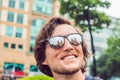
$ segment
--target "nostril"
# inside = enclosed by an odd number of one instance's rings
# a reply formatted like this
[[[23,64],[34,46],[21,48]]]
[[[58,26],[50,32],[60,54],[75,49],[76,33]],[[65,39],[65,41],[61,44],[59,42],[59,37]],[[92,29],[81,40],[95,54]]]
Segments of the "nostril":
[[[68,48],[64,51],[67,53],[71,53],[71,52],[73,49],[72,48]]]

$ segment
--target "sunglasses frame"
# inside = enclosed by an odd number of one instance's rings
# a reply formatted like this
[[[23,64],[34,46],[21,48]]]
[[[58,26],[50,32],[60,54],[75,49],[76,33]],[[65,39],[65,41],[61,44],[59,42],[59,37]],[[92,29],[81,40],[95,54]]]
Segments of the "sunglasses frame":
[[[83,37],[81,33],[72,33],[70,34],[69,34],[65,36],[60,35],[56,36],[52,36],[48,38],[47,39],[48,44],[49,42],[50,47],[54,49],[58,49],[58,48],[54,48],[50,43],[50,39],[54,37],[63,37],[64,41],[63,45],[60,47],[59,48],[62,48],[64,46],[65,42],[65,38],[68,40],[71,45],[77,46],[81,44],[82,44],[83,40]],[[76,45],[71,43],[68,38],[68,36],[72,35],[76,34],[77,34],[81,36],[81,43],[80,44],[76,44]]]

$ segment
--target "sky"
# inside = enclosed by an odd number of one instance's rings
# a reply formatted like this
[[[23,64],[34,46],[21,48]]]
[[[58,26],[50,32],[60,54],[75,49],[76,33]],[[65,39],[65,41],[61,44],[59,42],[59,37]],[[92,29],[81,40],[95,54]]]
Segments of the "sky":
[[[117,18],[120,18],[120,0],[108,0],[112,3],[111,4],[110,8],[109,8],[105,10],[103,11],[110,16]]]

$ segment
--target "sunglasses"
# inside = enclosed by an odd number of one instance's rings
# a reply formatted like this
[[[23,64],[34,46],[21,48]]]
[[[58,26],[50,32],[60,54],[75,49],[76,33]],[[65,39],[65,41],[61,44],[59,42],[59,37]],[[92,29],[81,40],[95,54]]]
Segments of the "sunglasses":
[[[65,38],[68,40],[71,45],[77,46],[81,44],[82,42],[82,35],[79,33],[73,33],[71,34],[70,34],[66,36],[53,36],[48,38],[47,40],[51,48],[55,49],[62,48],[64,46],[65,42]]]

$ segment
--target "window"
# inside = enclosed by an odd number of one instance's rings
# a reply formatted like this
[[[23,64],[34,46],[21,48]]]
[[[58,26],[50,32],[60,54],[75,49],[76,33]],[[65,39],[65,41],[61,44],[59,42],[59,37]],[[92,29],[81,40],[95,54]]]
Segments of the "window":
[[[0,0],[0,7],[2,7],[2,0]]]
[[[30,65],[30,72],[38,72],[39,71],[37,67],[34,65]]]
[[[32,21],[32,26],[40,26],[44,24],[44,20],[40,19],[36,19]]]
[[[40,6],[36,6],[38,12],[42,12],[42,7]]]
[[[33,35],[31,35],[30,39],[33,40],[35,40],[35,36]]]
[[[11,44],[11,48],[14,49],[16,48],[16,44]]]
[[[15,8],[15,0],[9,0],[9,7],[14,8]]]
[[[9,46],[9,45],[6,41],[4,44],[4,48],[8,48]]]
[[[14,13],[12,12],[8,12],[7,21],[13,22],[14,20]]]
[[[0,22],[1,20],[1,10],[0,12]]]
[[[40,19],[36,19],[32,21],[31,34],[31,40],[35,40],[35,38],[40,28],[44,23],[44,20]]]
[[[32,26],[36,26],[36,20],[33,20],[32,22]]]
[[[18,50],[22,51],[21,50],[23,49],[23,45],[19,44],[18,46]]]
[[[52,3],[52,0],[46,0],[49,2],[47,3]]]
[[[44,23],[45,21],[41,19],[36,19],[32,21],[31,31],[30,42],[30,49],[29,50],[31,54],[33,51],[33,47],[35,43],[35,38],[39,30]]]
[[[22,28],[17,27],[16,30],[16,37],[17,37],[21,38],[22,36]]]
[[[38,30],[37,30],[33,28],[32,29],[31,33],[32,31],[30,39],[33,40],[35,40],[35,38],[37,34]]]
[[[50,15],[52,15],[52,0],[36,0],[33,4],[33,11],[36,12],[45,14]]]
[[[24,9],[24,0],[19,0],[19,9],[25,10]]]
[[[47,6],[46,9],[46,13],[48,14],[52,14],[52,7]]]
[[[13,36],[13,27],[11,26],[7,26],[6,29],[6,36]]]
[[[46,0],[40,0],[38,1],[44,2]]]
[[[14,63],[8,62],[4,62],[4,67],[3,65],[4,70],[15,71],[19,71],[17,70],[22,71],[24,70],[24,65],[22,64]]]
[[[18,14],[17,17],[17,23],[21,23],[22,25],[23,21],[23,14]]]
[[[33,51],[33,45],[30,45],[30,53],[34,52]]]
[[[42,74],[40,70],[34,65],[30,65],[29,72],[29,76],[33,76]]]

